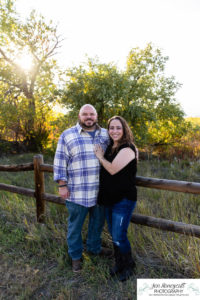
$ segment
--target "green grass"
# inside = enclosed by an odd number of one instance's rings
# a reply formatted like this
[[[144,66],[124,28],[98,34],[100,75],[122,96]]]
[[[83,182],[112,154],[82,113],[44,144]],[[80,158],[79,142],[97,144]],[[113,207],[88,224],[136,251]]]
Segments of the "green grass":
[[[200,240],[196,238],[159,230],[144,226],[131,224],[128,232],[137,266],[134,276],[125,283],[121,283],[108,277],[109,268],[113,263],[112,259],[94,257],[84,254],[83,271],[77,275],[72,273],[65,240],[67,228],[67,209],[63,206],[47,203],[46,216],[46,224],[40,224],[36,223],[36,209],[34,199],[0,190],[0,299],[73,299],[111,299],[115,300],[122,299],[128,300],[136,299],[136,278],[200,278]],[[200,196],[174,192],[162,191],[146,188],[138,188],[138,204],[135,212],[151,216],[200,225]],[[140,161],[138,167],[138,175],[143,176],[200,182],[200,163],[177,162],[155,161]],[[0,172],[0,182],[31,188],[34,188],[33,172]],[[6,164],[32,162],[33,154],[4,157],[0,159],[0,164]],[[45,173],[45,187],[47,193],[56,193],[57,189],[52,178],[52,174]],[[112,247],[111,239],[105,228],[103,235],[103,244],[108,247]],[[83,239],[86,240],[87,228],[87,221],[83,231]],[[45,156],[44,162],[52,164],[53,159]]]

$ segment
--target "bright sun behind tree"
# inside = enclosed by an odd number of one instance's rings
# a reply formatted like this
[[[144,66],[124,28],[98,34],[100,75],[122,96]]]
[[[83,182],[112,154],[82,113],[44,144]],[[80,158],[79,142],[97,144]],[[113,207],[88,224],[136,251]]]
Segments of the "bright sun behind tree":
[[[30,54],[26,53],[19,55],[16,60],[17,65],[25,71],[30,71],[32,69],[33,65],[33,60]]]

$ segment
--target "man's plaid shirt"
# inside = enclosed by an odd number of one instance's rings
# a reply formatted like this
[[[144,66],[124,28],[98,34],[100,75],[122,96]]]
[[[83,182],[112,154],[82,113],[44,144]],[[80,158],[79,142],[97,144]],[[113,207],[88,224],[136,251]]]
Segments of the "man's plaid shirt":
[[[95,205],[97,200],[97,195],[99,187],[99,179],[100,163],[94,153],[94,144],[100,144],[104,151],[109,143],[109,137],[106,129],[98,127],[97,128],[94,139],[77,123],[75,126],[64,131],[59,138],[54,160],[54,180],[56,181],[61,180],[66,181],[68,188],[70,192],[70,196],[68,200],[86,207],[90,207]]]

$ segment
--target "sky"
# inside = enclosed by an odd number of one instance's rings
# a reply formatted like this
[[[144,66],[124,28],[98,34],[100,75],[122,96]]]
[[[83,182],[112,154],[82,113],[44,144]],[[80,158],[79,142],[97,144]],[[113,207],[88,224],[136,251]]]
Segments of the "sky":
[[[173,75],[182,86],[176,94],[177,101],[181,106],[187,117],[200,117],[200,97],[199,93],[200,79],[200,0],[55,0],[17,0],[17,11],[25,18],[33,8],[40,13],[48,20],[52,20],[58,27],[58,33],[61,34],[64,40],[57,56],[62,67],[78,66],[85,61],[86,55],[91,58],[98,57],[101,63],[107,63],[112,62],[120,68],[124,68],[126,63],[126,59],[131,49],[136,47],[145,48],[148,43],[152,43],[153,47],[162,49],[162,54],[169,57],[166,66],[165,75],[169,76]]]

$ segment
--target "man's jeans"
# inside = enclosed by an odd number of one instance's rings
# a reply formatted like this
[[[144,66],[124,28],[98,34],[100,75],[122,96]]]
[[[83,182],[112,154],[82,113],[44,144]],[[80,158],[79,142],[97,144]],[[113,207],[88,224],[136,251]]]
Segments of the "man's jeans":
[[[68,219],[68,229],[67,236],[68,252],[73,261],[81,258],[82,256],[83,245],[82,244],[82,228],[86,217],[89,212],[88,236],[87,237],[87,251],[97,254],[101,251],[101,234],[103,229],[105,218],[105,210],[103,206],[99,206],[97,205],[89,208],[76,204],[72,202],[66,201],[66,205],[69,214]]]
[[[112,240],[115,245],[119,247],[120,252],[125,254],[132,250],[129,241],[127,237],[127,232],[130,221],[132,214],[133,211],[136,205],[136,201],[132,201],[125,198],[123,200],[109,207],[105,208],[106,219],[108,224],[108,228],[110,233],[112,237]]]

